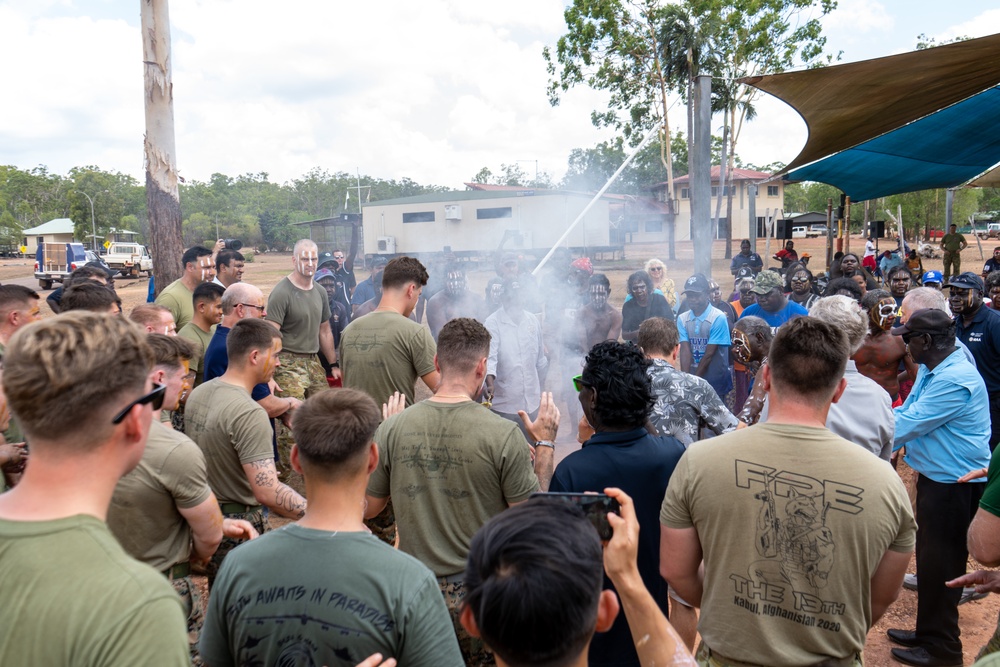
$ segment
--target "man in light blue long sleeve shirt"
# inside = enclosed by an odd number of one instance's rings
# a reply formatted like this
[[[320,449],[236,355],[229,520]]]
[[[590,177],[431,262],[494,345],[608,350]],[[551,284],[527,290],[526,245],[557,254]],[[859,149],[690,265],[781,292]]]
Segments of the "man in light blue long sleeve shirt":
[[[959,484],[958,478],[973,470],[988,467],[990,458],[989,441],[990,431],[988,394],[981,376],[955,344],[955,323],[941,310],[925,309],[911,314],[906,323],[892,330],[892,334],[902,336],[914,361],[920,365],[914,386],[904,405],[895,410],[896,420],[894,450],[906,446],[906,462],[918,473],[916,518],[918,525],[916,556],[919,580],[916,630],[889,629],[889,639],[908,648],[893,648],[892,655],[903,664],[939,666],[962,665],[962,647],[959,633],[957,608],[962,590],[947,588],[944,582],[965,574],[967,558],[966,533],[984,489],[983,479]]]

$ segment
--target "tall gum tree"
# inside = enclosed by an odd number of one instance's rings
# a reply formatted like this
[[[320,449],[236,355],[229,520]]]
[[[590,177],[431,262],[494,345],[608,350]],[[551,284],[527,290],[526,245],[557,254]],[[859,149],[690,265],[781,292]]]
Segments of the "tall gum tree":
[[[144,159],[146,170],[146,192],[150,231],[150,243],[156,275],[155,286],[157,293],[182,275],[181,258],[184,250],[182,237],[174,129],[169,16],[167,0],[140,0],[143,49],[146,133],[144,143]]]
[[[667,175],[667,201],[672,207],[674,199],[673,168],[670,149],[671,137],[668,116],[672,89],[661,60],[663,49],[659,40],[658,27],[670,14],[670,5],[656,0],[576,0],[563,12],[568,32],[557,41],[554,51],[546,46],[543,52],[550,78],[548,92],[551,105],[558,105],[562,94],[578,84],[609,92],[608,109],[591,113],[594,126],[617,128],[631,145],[638,143],[649,127],[660,126],[660,158]],[[672,212],[668,217],[667,236],[669,259],[676,259],[674,244],[674,216]]]

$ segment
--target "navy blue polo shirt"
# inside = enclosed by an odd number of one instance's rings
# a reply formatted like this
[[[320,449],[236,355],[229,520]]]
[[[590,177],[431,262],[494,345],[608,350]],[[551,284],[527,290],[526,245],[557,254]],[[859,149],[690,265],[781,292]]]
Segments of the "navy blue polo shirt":
[[[640,527],[638,551],[638,569],[645,585],[666,616],[668,603],[666,582],[659,573],[660,528],[659,513],[670,477],[684,452],[684,446],[671,436],[652,436],[642,427],[624,432],[599,432],[585,443],[582,449],[567,456],[556,468],[550,486],[551,492],[602,492],[607,487],[617,487],[626,492],[633,500]],[[626,665],[639,664],[628,624],[624,614],[619,614],[609,632],[595,634],[589,653],[589,665]],[[604,589],[614,589],[605,575]]]
[[[986,385],[987,391],[991,394],[1000,391],[1000,313],[984,305],[977,310],[970,325],[965,326],[961,315],[956,316],[956,336],[969,350],[975,360],[976,366]]]
[[[226,345],[230,328],[219,325],[209,344],[206,348],[203,363],[203,381],[208,381],[224,374],[228,366],[228,355]],[[271,394],[268,384],[262,383],[254,386],[251,396],[255,402]]]

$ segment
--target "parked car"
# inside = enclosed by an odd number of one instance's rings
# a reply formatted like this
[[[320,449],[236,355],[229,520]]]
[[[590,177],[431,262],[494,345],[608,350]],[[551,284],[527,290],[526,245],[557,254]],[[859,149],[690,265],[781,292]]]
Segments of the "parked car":
[[[803,226],[797,226],[792,228],[792,238],[805,238],[808,236],[807,227]]]
[[[109,281],[113,279],[117,272],[109,266],[103,257],[91,250],[85,250],[87,262],[87,264],[98,264],[108,275]]]
[[[54,282],[62,283],[71,272],[88,261],[83,244],[77,243],[40,243],[36,252],[36,258],[34,266],[34,277],[39,280],[40,287],[45,290],[51,289]]]
[[[106,263],[110,268],[124,276],[138,277],[139,272],[145,272],[147,276],[152,274],[153,263],[148,250],[143,244],[119,242],[111,244],[105,258]]]

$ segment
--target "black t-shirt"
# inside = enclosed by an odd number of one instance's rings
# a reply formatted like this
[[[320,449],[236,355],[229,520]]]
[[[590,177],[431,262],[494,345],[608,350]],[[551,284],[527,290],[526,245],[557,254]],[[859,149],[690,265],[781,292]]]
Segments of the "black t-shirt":
[[[625,302],[622,309],[623,320],[622,327],[622,332],[632,332],[637,331],[642,322],[652,317],[662,317],[670,320],[674,319],[673,313],[665,297],[659,294],[654,293],[649,295],[647,306],[640,306],[635,298]]]

